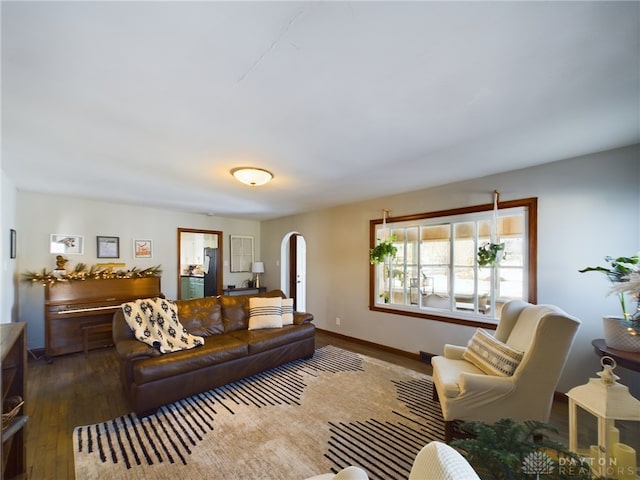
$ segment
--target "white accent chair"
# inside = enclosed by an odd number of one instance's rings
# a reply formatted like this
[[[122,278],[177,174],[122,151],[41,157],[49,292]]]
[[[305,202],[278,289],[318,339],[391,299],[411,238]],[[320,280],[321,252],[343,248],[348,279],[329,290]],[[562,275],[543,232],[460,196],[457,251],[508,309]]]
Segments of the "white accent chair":
[[[501,317],[493,337],[514,349],[525,353],[512,376],[496,376],[487,374],[462,357],[467,347],[444,345],[444,355],[432,357],[434,396],[439,401],[445,422],[445,441],[449,442],[454,436],[454,420],[491,422],[508,417],[521,421],[526,420],[548,421],[555,390],[580,322],[557,307],[550,305],[535,305],[518,300],[506,302],[502,309]]]
[[[421,449],[414,461],[408,480],[481,480],[463,456],[456,450],[444,443],[436,441],[432,441]],[[369,480],[366,472],[359,467],[349,466],[335,474],[330,473],[311,477],[306,480]]]

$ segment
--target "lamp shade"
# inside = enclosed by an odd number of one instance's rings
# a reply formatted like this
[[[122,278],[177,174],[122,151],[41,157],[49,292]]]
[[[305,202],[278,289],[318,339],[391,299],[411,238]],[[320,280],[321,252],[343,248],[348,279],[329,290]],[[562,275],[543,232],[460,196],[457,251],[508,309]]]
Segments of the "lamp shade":
[[[272,173],[264,169],[251,167],[239,167],[231,170],[232,175],[241,182],[251,186],[258,186],[263,185],[270,181],[273,177]]]
[[[264,273],[264,263],[262,262],[253,262],[252,265],[252,273]]]

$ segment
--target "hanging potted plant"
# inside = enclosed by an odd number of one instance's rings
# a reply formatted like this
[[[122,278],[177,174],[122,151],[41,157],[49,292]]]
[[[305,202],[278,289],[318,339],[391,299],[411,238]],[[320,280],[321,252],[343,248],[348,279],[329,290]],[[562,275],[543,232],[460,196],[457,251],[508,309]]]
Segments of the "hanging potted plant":
[[[379,264],[384,262],[387,257],[394,258],[397,252],[397,248],[395,247],[393,243],[395,240],[395,235],[391,234],[389,238],[386,240],[377,239],[378,243],[374,248],[370,249],[370,264]]]
[[[621,305],[622,315],[611,315],[603,317],[605,342],[608,347],[625,351],[640,352],[640,256],[636,254],[630,257],[617,257],[606,256],[605,261],[610,265],[606,266],[587,267],[578,271],[581,273],[595,271],[605,274],[613,285],[608,294],[617,294]],[[627,308],[626,297],[628,293],[636,300],[636,309],[631,313]]]
[[[480,246],[477,253],[477,262],[480,267],[496,267],[504,257],[505,251],[505,243],[496,243],[498,223],[498,212],[499,194],[498,190],[494,190],[493,195],[493,217],[491,225],[491,242],[488,242]]]
[[[487,242],[478,248],[477,257],[477,262],[480,267],[492,267],[497,266],[504,256],[505,243],[497,243]]]

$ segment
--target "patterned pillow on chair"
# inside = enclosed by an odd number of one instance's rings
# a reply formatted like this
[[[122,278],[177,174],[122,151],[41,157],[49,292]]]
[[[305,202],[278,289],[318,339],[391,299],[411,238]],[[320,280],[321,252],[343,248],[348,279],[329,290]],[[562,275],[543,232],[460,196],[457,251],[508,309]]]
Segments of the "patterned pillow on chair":
[[[473,364],[487,374],[499,376],[512,376],[523,357],[524,353],[514,349],[503,343],[482,329],[477,329],[463,354],[463,358]]]

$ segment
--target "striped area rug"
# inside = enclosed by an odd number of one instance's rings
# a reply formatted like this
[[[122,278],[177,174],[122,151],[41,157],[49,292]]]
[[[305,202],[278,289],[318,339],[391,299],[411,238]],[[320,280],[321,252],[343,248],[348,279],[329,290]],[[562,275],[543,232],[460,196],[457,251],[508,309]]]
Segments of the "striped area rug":
[[[432,402],[432,382],[427,375],[331,346],[317,349],[313,359],[295,361],[264,373],[215,389],[163,407],[154,415],[141,419],[132,414],[94,425],[75,427],[73,434],[75,467],[77,480],[104,478],[133,480],[138,479],[302,479],[322,473],[335,472],[349,465],[358,465],[367,471],[370,479],[390,480],[407,478],[417,453],[428,441],[444,439],[443,420],[438,405]]]

